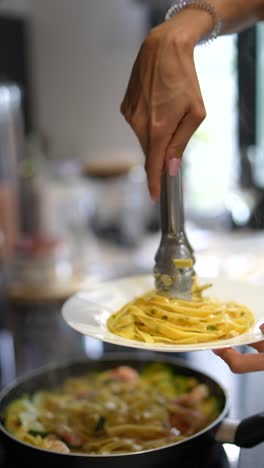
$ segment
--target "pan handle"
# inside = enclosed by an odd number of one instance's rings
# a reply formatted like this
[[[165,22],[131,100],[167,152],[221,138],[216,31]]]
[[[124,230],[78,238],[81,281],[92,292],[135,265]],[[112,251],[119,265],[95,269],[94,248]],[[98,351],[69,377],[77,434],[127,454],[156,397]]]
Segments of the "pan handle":
[[[215,436],[216,440],[222,443],[231,443],[243,448],[250,448],[264,441],[264,412],[249,417],[241,421],[237,420],[233,420],[228,418],[224,420],[218,428]]]

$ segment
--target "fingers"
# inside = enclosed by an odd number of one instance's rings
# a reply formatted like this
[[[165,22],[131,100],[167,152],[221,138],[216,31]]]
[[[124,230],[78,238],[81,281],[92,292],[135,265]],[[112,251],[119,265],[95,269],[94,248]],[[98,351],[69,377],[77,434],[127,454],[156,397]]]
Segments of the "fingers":
[[[175,118],[174,127],[175,131],[172,137],[168,132],[169,129],[164,126],[160,126],[159,128],[152,128],[150,143],[150,150],[147,156],[146,168],[148,179],[149,188],[151,195],[154,200],[158,199],[160,192],[160,180],[165,161],[176,158],[177,160],[181,159],[184,151],[191,137],[205,118],[206,114],[203,104],[198,107],[194,107],[186,114],[181,118]],[[180,164],[177,164],[179,169]]]
[[[148,113],[147,106],[146,102],[142,96],[140,97],[135,93],[130,97],[129,93],[126,95],[121,105],[121,112],[125,119],[132,129],[137,137],[142,149],[144,154],[147,155],[148,153],[148,142],[149,138],[148,133],[146,130],[146,123],[148,119]]]
[[[168,146],[166,155],[166,159],[181,158],[186,147],[190,139],[205,118],[206,116],[206,111],[202,102],[192,107],[188,113],[184,116],[176,130],[174,135]]]
[[[251,347],[255,349],[260,353],[264,353],[264,340],[262,341],[248,345]]]
[[[121,113],[127,118],[127,113],[133,114],[134,110],[133,102],[135,106],[138,101],[141,94],[141,89],[138,85],[140,72],[140,57],[142,49],[142,45],[135,60],[133,65],[129,80],[125,94],[122,102],[120,108]]]
[[[223,349],[215,350],[214,349],[214,353],[225,361],[230,368],[232,372],[237,373],[242,373],[260,371],[264,371],[264,354],[242,354],[238,351],[234,349],[230,348]]]
[[[258,343],[253,343],[248,346],[250,346],[258,351],[258,352],[263,353],[264,353],[264,338],[263,341],[257,342]],[[264,324],[263,324],[259,327],[261,331],[264,335]]]
[[[232,372],[237,373],[242,373],[258,371],[264,371],[264,340],[257,343],[253,343],[248,346],[250,346],[258,351],[259,354],[242,354],[238,351],[232,348],[228,348],[213,350],[214,354],[215,354],[224,360],[230,368]],[[264,335],[264,323],[259,327]]]
[[[147,175],[150,194],[153,200],[155,201],[159,198],[160,194],[160,184],[162,172],[164,167],[166,150],[169,143],[170,136],[166,136],[166,131],[152,126],[151,133],[151,137],[149,143],[149,148],[148,152],[146,156],[146,162],[145,167]]]

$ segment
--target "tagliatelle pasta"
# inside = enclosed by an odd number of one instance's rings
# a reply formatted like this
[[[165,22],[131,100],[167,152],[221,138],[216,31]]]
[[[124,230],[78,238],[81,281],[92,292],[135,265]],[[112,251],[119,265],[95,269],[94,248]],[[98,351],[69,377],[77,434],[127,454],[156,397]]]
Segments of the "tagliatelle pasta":
[[[107,324],[110,331],[115,334],[133,340],[143,341],[147,343],[188,344],[194,344],[227,339],[241,334],[249,330],[255,321],[252,312],[247,306],[234,302],[224,302],[211,297],[203,296],[203,291],[212,285],[198,286],[194,278],[192,301],[185,301],[159,294],[155,291],[151,291],[140,297],[136,298],[124,306],[109,318]]]
[[[5,410],[4,423],[7,430],[15,437],[21,441],[39,448],[66,454],[77,453],[99,455],[136,452],[159,447],[180,441],[204,428],[217,418],[222,409],[222,403],[212,394],[208,385],[199,381],[190,375],[177,374],[171,366],[161,363],[151,363],[139,372],[129,366],[122,366],[85,375],[67,378],[61,387],[47,390],[40,388],[32,394],[24,395],[8,404]]]

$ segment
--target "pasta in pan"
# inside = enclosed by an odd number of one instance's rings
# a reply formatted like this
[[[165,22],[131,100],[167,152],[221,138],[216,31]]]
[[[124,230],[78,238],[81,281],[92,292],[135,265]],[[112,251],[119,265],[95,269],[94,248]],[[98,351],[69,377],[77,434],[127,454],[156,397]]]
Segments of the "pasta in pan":
[[[148,343],[187,344],[193,344],[226,339],[239,335],[247,331],[255,322],[253,314],[247,306],[234,302],[225,302],[203,295],[203,291],[212,285],[198,286],[194,278],[193,287],[193,296],[192,301],[185,301],[159,294],[155,291],[151,291],[140,297],[136,298],[124,306],[116,313],[111,315],[107,323],[108,329],[113,333],[128,339],[142,341]]]
[[[221,404],[210,392],[208,385],[200,382],[195,377],[176,374],[171,366],[161,363],[154,363],[146,366],[140,373],[128,366],[122,366],[103,371],[66,379],[62,387],[52,390],[41,389],[33,394],[24,396],[10,403],[6,408],[4,422],[6,429],[18,439],[39,448],[64,453],[82,453],[98,455],[135,452],[163,446],[182,440],[205,427],[217,418],[221,410]]]

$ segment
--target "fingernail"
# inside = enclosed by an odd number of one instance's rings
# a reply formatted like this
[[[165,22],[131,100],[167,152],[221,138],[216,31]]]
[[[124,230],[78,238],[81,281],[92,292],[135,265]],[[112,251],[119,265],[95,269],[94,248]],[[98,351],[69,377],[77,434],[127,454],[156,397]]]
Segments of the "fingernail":
[[[154,203],[157,202],[157,201],[159,197],[159,189],[156,187],[154,188],[149,185],[149,193],[151,198]]]
[[[150,195],[152,202],[156,203],[159,197],[155,194],[151,193]]]
[[[171,158],[173,159],[169,159],[168,164],[168,172],[170,176],[177,176],[178,173],[182,162],[182,160],[178,158]]]
[[[261,332],[264,334],[264,325],[263,323],[260,327]]]
[[[229,347],[226,347],[228,348],[220,348],[214,349],[212,350],[214,354],[221,357],[222,353],[227,351],[233,348]]]

